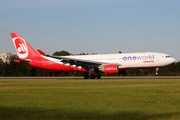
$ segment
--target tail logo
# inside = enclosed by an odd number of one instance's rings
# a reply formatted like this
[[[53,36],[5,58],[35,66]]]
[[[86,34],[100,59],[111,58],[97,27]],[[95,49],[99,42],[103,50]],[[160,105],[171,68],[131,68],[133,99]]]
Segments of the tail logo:
[[[23,53],[27,52],[27,49],[25,45],[26,44],[19,44],[19,47],[17,47],[17,51],[21,54],[25,54]]]
[[[19,37],[17,37],[13,39],[16,49],[17,52],[19,57],[22,58],[26,58],[27,57],[29,53],[28,54],[28,49],[26,43],[24,39]]]

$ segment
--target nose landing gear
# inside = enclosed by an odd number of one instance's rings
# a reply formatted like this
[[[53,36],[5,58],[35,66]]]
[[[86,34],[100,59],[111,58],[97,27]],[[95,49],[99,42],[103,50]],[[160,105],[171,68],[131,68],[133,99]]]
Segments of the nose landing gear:
[[[157,66],[155,74],[157,76],[159,75],[158,71],[159,73],[159,68]]]

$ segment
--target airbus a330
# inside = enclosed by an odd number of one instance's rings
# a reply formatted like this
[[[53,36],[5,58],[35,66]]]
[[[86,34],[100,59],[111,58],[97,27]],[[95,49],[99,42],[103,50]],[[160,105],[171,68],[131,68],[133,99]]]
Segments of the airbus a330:
[[[96,79],[94,78],[100,79],[101,77],[101,73],[103,72],[106,74],[121,74],[119,73],[126,74],[126,69],[135,69],[152,68],[156,68],[156,74],[158,74],[158,69],[159,67],[168,65],[176,61],[175,60],[175,59],[170,56],[170,55],[162,53],[154,52],[148,52],[132,53],[110,54],[85,55],[65,56],[57,56],[49,55],[44,52],[41,50],[36,50],[27,43],[18,33],[14,32],[10,33],[17,53],[19,58],[15,60],[15,62],[28,64],[30,66],[48,70],[59,71],[68,72],[72,71],[83,72],[84,74],[84,79]]]

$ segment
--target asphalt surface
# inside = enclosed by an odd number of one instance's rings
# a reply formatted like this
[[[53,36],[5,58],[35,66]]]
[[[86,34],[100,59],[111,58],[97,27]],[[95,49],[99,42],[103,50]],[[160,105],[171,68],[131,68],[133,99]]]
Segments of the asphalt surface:
[[[121,76],[117,77],[107,77],[105,76],[100,79],[83,79],[83,75],[82,77],[0,77],[0,80],[180,80],[180,76],[156,76],[152,77],[146,76],[140,76],[126,77],[122,76],[124,77]]]

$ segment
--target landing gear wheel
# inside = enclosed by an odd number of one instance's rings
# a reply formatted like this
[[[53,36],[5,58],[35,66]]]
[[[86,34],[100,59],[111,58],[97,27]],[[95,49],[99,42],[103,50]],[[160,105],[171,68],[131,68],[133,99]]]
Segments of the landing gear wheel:
[[[101,78],[101,74],[98,74],[97,77],[97,79],[100,79]]]
[[[84,73],[84,79],[89,79],[89,75],[86,73]]]
[[[155,74],[157,77],[159,75],[157,71]]]
[[[99,70],[99,68],[95,67],[87,67],[88,72],[86,73],[84,73],[84,79],[90,79],[88,78],[92,79],[96,79],[94,78],[100,79],[101,78],[101,74]]]
[[[90,77],[90,79],[95,79],[95,75],[93,74],[91,74]]]

